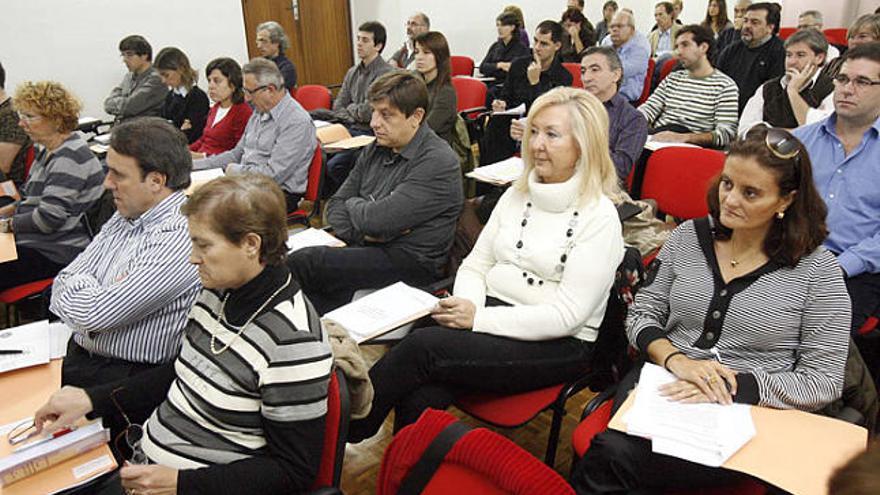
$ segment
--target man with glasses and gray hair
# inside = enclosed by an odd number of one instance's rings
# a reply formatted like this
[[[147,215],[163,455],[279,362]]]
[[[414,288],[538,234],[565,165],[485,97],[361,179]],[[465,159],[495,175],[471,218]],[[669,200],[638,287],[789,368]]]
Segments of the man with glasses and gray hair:
[[[116,123],[136,117],[161,115],[168,88],[164,85],[158,72],[152,65],[152,50],[151,46],[144,37],[137,35],[130,35],[121,40],[118,47],[123,61],[129,71],[124,77],[122,82],[112,90],[110,95],[104,100],[104,109],[106,113],[115,116]]]
[[[289,47],[290,43],[289,39],[281,25],[274,21],[267,21],[258,25],[256,29],[256,45],[262,56],[276,64],[284,79],[284,86],[288,91],[295,87],[297,82],[297,73],[294,64],[286,57],[285,52]]]
[[[277,66],[269,60],[256,57],[242,68],[245,99],[253,106],[254,110],[236,147],[226,152],[195,161],[192,167],[196,170],[223,168],[227,174],[253,172],[269,176],[278,183],[286,197],[288,213],[295,210],[306,189],[309,166],[317,145],[316,131],[310,115],[290,95],[284,84],[284,80]]]
[[[394,53],[388,61],[388,63],[397,68],[404,68],[410,70],[414,69],[413,65],[414,63],[415,52],[414,39],[421,34],[430,31],[430,21],[427,15],[421,12],[417,12],[410,17],[406,23],[406,32],[407,38],[403,46]]]
[[[642,92],[647,71],[651,49],[647,38],[636,30],[634,17],[632,13],[624,9],[617,13],[609,26],[609,35],[601,42],[601,46],[611,46],[616,50],[623,65],[624,78],[619,92],[630,102],[637,102]]]
[[[828,209],[827,222],[829,233],[824,243],[825,247],[837,256],[852,303],[852,330],[854,338],[877,384],[880,377],[880,331],[876,330],[865,336],[858,333],[865,320],[880,311],[880,192],[876,185],[880,170],[880,58],[880,43],[874,42],[851,48],[842,57],[843,61],[839,72],[834,79],[834,112],[824,120],[795,130],[793,134],[802,141],[809,153],[816,185]]]

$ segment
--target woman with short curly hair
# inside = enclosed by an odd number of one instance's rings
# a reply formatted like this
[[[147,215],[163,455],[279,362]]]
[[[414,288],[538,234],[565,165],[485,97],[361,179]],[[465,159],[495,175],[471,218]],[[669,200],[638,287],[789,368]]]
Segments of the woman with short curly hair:
[[[19,124],[37,145],[36,157],[20,193],[22,200],[0,209],[0,232],[14,232],[18,257],[16,261],[0,264],[0,290],[37,280],[52,277],[73,259],[91,240],[83,219],[86,211],[102,195],[103,171],[101,165],[89,149],[85,140],[75,132],[81,107],[79,101],[59,83],[43,81],[39,82],[25,82],[18,87],[13,98],[13,104],[19,116]]]

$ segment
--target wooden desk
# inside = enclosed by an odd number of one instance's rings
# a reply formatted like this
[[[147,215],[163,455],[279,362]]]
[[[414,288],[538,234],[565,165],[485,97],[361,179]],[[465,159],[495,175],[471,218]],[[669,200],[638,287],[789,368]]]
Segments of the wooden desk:
[[[0,374],[0,397],[4,398],[0,410],[0,424],[4,425],[32,415],[61,384],[61,362],[59,358],[47,364],[8,372]],[[101,464],[108,457],[115,469],[116,463],[108,446],[104,445],[89,452],[73,458],[5,487],[0,487],[0,495],[40,495],[53,492],[82,480],[88,479],[90,474],[86,471],[79,481],[73,473],[77,470],[83,471],[83,466],[89,463]],[[8,443],[4,434],[0,440],[0,457],[9,454],[12,448]]]
[[[17,260],[17,252],[15,244],[14,233],[0,233],[0,263]]]

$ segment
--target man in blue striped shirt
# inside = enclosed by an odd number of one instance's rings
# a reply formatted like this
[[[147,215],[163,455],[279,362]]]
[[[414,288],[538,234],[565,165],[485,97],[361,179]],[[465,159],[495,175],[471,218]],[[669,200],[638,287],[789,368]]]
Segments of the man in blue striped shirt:
[[[103,185],[112,192],[117,211],[87,248],[55,278],[50,309],[74,330],[63,367],[62,383],[85,387],[122,379],[170,361],[179,353],[182,331],[190,308],[200,287],[196,268],[188,262],[190,246],[186,219],[178,211],[185,200],[184,189],[189,186],[192,161],[184,135],[162,119],[149,117],[125,122],[114,127],[107,158],[109,170]],[[142,421],[150,411],[125,411],[133,421]]]

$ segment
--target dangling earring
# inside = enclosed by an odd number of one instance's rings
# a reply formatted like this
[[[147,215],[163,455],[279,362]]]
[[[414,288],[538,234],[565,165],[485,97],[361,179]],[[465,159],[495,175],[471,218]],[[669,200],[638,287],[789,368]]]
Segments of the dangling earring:
[[[784,218],[785,214],[784,210],[779,212],[778,211],[776,215],[777,219],[781,220]]]

